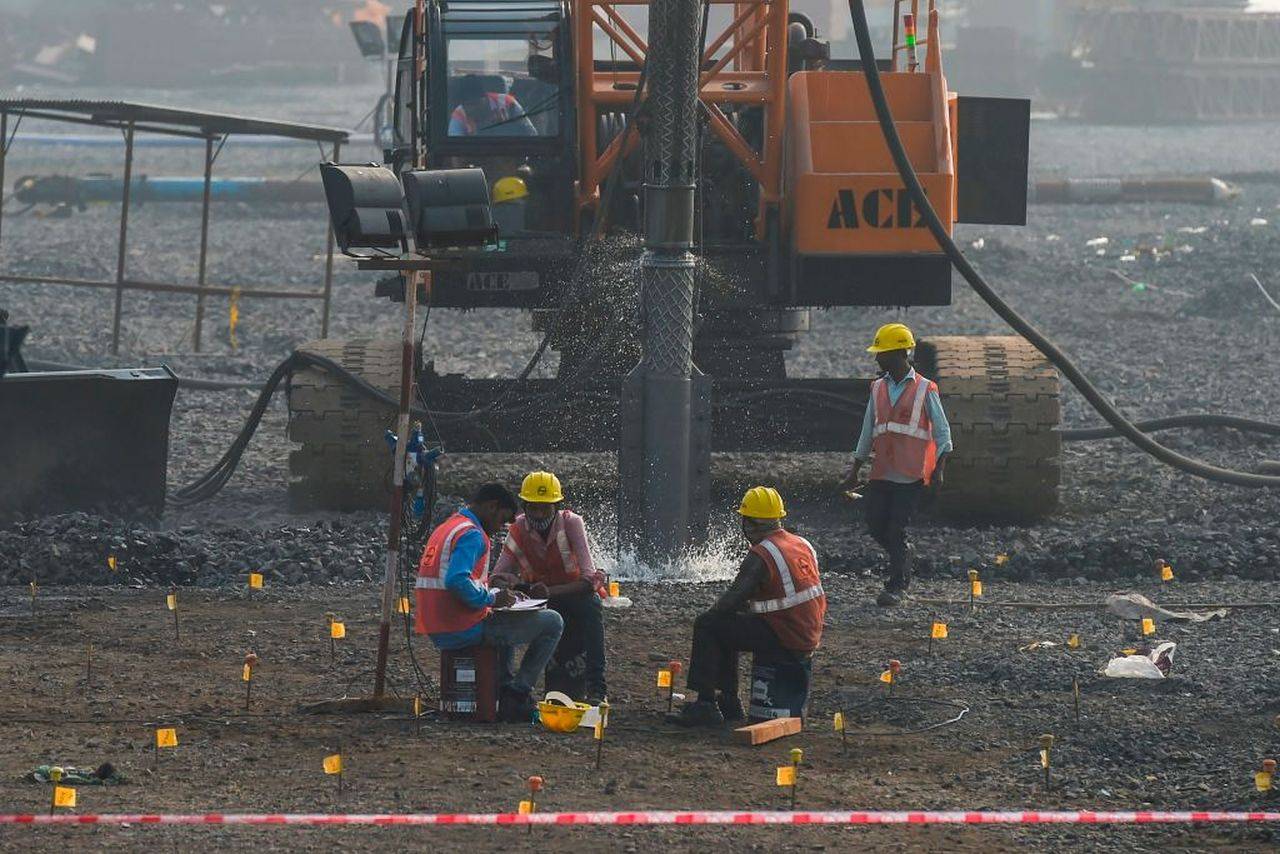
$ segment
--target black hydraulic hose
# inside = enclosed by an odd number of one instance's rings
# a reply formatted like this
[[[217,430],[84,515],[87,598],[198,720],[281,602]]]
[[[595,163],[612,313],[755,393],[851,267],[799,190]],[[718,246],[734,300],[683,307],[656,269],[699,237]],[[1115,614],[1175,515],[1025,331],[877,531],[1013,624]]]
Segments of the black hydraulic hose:
[[[1181,454],[1150,438],[1118,411],[1065,354],[1030,322],[1013,310],[988,284],[972,266],[954,241],[929,200],[909,159],[896,128],[876,62],[863,0],[848,0],[862,67],[884,139],[902,180],[931,232],[953,264],[973,289],[1003,320],[1047,357],[1080,392],[1095,410],[1122,436],[1147,453],[1164,463],[1202,478],[1247,487],[1280,487],[1280,476],[1265,475],[1222,468]]]
[[[1133,426],[1144,433],[1181,428],[1227,428],[1242,431],[1280,437],[1280,424],[1228,415],[1202,414],[1190,414],[1159,418],[1135,422]],[[1112,427],[1097,427],[1093,428],[1077,428],[1063,430],[1059,433],[1064,441],[1089,441],[1116,438],[1122,436],[1119,431]]]

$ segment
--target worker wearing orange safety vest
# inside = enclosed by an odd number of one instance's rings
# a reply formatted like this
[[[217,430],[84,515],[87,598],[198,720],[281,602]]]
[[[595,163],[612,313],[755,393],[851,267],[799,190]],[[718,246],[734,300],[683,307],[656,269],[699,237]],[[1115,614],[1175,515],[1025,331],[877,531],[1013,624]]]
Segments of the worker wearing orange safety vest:
[[[778,490],[760,486],[747,491],[739,508],[743,534],[751,545],[734,581],[713,606],[695,620],[687,686],[698,694],[696,700],[686,703],[672,722],[685,726],[713,726],[745,717],[738,692],[738,656],[742,651],[773,660],[805,660],[820,644],[827,604],[821,581],[817,555],[812,545],[805,539],[783,529],[781,521],[787,513]]]
[[[594,706],[606,698],[604,630],[601,597],[607,597],[607,576],[595,567],[582,517],[561,506],[565,498],[559,479],[552,472],[531,472],[523,481],[519,497],[524,511],[510,527],[492,576],[495,587],[518,589],[535,598],[548,598],[548,606],[563,617],[565,629],[547,672],[547,690],[559,690]]]
[[[469,503],[433,530],[423,551],[416,582],[416,632],[429,635],[437,649],[451,650],[484,644],[504,650],[506,662],[499,699],[499,717],[506,722],[528,722],[535,711],[532,691],[552,655],[563,631],[563,622],[558,613],[546,610],[506,611],[523,596],[512,590],[491,590],[489,586],[490,538],[512,521],[517,506],[514,494],[500,484],[486,484],[478,489]],[[518,672],[512,672],[509,659],[512,647],[528,645]]]
[[[523,108],[515,97],[505,92],[487,91],[485,78],[478,75],[466,75],[450,86],[458,104],[450,112],[447,131],[449,136],[536,136],[537,132]]]
[[[866,519],[870,534],[888,553],[889,565],[884,588],[875,601],[882,606],[896,606],[906,597],[911,578],[914,553],[906,532],[924,488],[938,489],[943,485],[946,457],[952,450],[950,429],[935,382],[915,372],[911,359],[916,339],[905,324],[893,323],[881,326],[867,351],[874,354],[882,373],[872,384],[854,462],[844,486],[864,490]],[[871,463],[869,481],[864,481],[861,470],[868,459]]]

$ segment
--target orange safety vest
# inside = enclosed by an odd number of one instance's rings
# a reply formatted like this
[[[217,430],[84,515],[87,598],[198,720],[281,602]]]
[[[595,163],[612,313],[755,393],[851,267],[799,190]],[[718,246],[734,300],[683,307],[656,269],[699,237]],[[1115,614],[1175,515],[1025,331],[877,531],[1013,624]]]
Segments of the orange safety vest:
[[[525,583],[541,583],[551,586],[570,583],[581,579],[581,567],[566,533],[566,522],[575,515],[567,510],[559,510],[556,515],[548,536],[544,538],[530,528],[527,517],[522,513],[509,528],[503,549],[510,553],[521,569],[521,578]],[[599,586],[597,593],[607,596],[607,589]]]
[[[769,623],[785,649],[810,653],[819,646],[827,604],[820,578],[816,552],[807,540],[784,530],[778,530],[751,547],[751,551],[763,559],[770,572],[769,578],[749,601],[750,612],[763,616]]]
[[[468,630],[487,617],[491,609],[487,607],[475,609],[468,606],[445,587],[445,579],[454,544],[459,536],[471,530],[479,531],[484,540],[485,550],[471,569],[471,578],[481,585],[487,586],[490,549],[490,540],[483,529],[462,513],[456,513],[435,529],[430,536],[421,558],[415,587],[416,609],[415,630],[421,634],[451,633]]]
[[[930,391],[937,392],[937,385],[932,381],[918,374],[914,387],[904,390],[895,405],[891,404],[888,391],[888,379],[883,377],[872,382],[871,392],[875,413],[872,446],[874,454],[870,476],[871,480],[884,480],[890,472],[929,484],[935,467],[937,450],[932,433],[932,423],[925,403]]]
[[[485,93],[492,120],[488,124],[491,125],[506,121],[509,117],[509,109],[517,104],[514,96],[506,93]],[[451,113],[451,119],[459,121],[465,127],[467,135],[475,135],[478,129],[476,124],[467,113],[463,105],[459,104]]]

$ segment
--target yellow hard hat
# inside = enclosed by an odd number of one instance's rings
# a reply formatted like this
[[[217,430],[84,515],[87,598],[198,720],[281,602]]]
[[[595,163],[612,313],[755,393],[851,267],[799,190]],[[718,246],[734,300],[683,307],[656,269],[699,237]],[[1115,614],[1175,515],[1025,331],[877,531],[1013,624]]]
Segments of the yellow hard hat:
[[[787,515],[782,498],[777,490],[771,487],[757,486],[747,491],[743,497],[738,513],[743,516],[754,519],[780,519]]]
[[[917,345],[910,329],[902,323],[890,323],[882,326],[877,330],[873,343],[866,351],[870,353],[879,353],[897,350],[912,349]]]
[[[492,190],[492,202],[497,203],[519,200],[528,196],[528,191],[526,183],[522,178],[515,176],[508,176],[500,179],[494,183]]]
[[[532,503],[558,503],[564,500],[561,484],[555,474],[543,471],[538,471],[529,474],[524,478],[519,496],[521,500]]]

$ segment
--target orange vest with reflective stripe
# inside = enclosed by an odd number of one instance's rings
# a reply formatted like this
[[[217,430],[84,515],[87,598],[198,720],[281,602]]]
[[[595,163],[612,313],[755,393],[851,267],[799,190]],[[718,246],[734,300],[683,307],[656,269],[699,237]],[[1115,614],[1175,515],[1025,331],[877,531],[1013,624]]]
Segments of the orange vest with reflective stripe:
[[[415,630],[422,635],[463,631],[472,627],[487,617],[490,612],[488,607],[474,609],[468,606],[445,587],[445,577],[454,544],[460,536],[472,530],[479,531],[484,540],[485,549],[471,569],[471,579],[487,587],[490,541],[483,529],[462,513],[456,513],[435,529],[429,537],[420,562],[415,590],[416,608]]]
[[[784,648],[795,651],[810,652],[819,647],[827,605],[820,578],[816,552],[806,539],[780,529],[751,547],[751,551],[761,557],[769,571],[769,578],[748,602],[751,612],[762,616],[770,625]]]
[[[572,511],[563,510],[558,511],[546,539],[531,529],[526,516],[520,515],[509,528],[503,549],[510,553],[520,568],[522,580],[527,583],[542,583],[552,587],[573,582],[581,579],[581,567],[566,533],[566,524]],[[603,597],[607,595],[607,588],[599,587],[596,592]]]
[[[926,400],[930,391],[937,392],[936,383],[918,374],[914,386],[903,391],[895,405],[890,402],[887,379],[883,377],[872,382],[871,392],[875,413],[872,444],[873,458],[870,476],[872,480],[886,479],[886,475],[892,472],[912,480],[922,480],[926,485],[930,482],[936,461],[936,449]]]
[[[549,586],[564,584],[579,580],[581,576],[580,567],[570,545],[565,529],[565,514],[570,511],[562,510],[557,512],[548,536],[544,541],[538,533],[531,530],[526,516],[522,515],[509,527],[503,549],[510,552],[521,569],[521,579],[527,583],[543,583]]]

